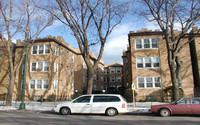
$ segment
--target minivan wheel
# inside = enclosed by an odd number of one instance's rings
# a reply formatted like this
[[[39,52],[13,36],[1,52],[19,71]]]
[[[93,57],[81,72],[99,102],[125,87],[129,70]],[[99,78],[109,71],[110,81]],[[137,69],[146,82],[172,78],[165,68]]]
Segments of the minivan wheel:
[[[110,108],[106,110],[106,115],[111,116],[115,116],[117,114],[117,110],[114,108]]]
[[[70,109],[66,107],[64,107],[60,109],[60,114],[65,115],[69,115],[70,113]]]
[[[167,117],[170,116],[170,111],[167,109],[161,109],[160,111],[160,115],[163,117]]]

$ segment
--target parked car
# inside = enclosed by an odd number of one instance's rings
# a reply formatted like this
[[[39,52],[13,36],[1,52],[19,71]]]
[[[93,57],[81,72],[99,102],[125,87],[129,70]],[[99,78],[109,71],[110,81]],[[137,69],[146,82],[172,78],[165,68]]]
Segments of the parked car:
[[[172,104],[157,105],[151,106],[150,112],[151,111],[153,113],[160,113],[160,115],[164,117],[169,116],[175,114],[200,114],[200,98],[183,98],[179,100],[171,103]]]
[[[89,114],[87,113],[98,114],[105,114],[109,116],[113,116],[118,114],[127,112],[127,103],[125,99],[120,95],[116,94],[93,94],[89,95],[83,95],[69,102],[60,103],[54,107],[54,111],[63,115],[67,115],[73,113],[84,113]]]

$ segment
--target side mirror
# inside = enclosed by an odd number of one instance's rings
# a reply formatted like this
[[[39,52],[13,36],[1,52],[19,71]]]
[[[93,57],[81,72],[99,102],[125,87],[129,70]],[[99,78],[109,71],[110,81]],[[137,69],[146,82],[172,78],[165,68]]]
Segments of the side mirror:
[[[172,104],[176,105],[179,103],[175,102]]]

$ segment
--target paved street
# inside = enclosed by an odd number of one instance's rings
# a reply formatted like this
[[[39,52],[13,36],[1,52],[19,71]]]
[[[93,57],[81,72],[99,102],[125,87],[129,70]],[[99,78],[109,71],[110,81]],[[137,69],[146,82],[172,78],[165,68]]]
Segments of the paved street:
[[[200,116],[174,116],[168,117],[166,118],[155,115],[149,114],[139,114],[129,113],[131,114],[119,115],[114,117],[110,117],[103,115],[72,115],[64,116],[50,112],[4,112],[0,112],[0,125],[120,125],[124,124],[129,125],[169,125],[199,125],[200,123]]]

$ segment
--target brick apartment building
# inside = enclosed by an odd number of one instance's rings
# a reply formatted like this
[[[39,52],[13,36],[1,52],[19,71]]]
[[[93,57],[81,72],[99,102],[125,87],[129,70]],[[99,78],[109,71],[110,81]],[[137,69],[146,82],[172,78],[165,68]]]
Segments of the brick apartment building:
[[[137,95],[137,101],[150,99],[153,100],[171,100],[171,94],[169,91],[170,86],[172,86],[170,74],[167,57],[167,51],[164,39],[161,31],[157,30],[156,31],[152,31],[145,29],[137,32],[130,31],[128,35],[129,39],[129,44],[126,51],[124,51],[122,56],[123,60],[124,70],[124,87],[130,88],[132,83],[134,83],[136,89]],[[179,54],[180,61],[182,62],[182,68],[180,74],[179,83],[180,87],[183,91],[183,95],[186,97],[194,97],[196,92],[200,91],[198,88],[199,86],[199,71],[198,65],[200,64],[199,60],[200,56],[199,49],[200,51],[200,37],[198,36],[192,41],[196,41],[187,45]],[[182,42],[187,42],[191,38],[192,32],[183,38]]]
[[[47,36],[47,37],[36,40],[31,46],[28,51],[28,55],[26,68],[25,91],[25,100],[39,100],[43,99],[48,100],[53,97],[57,100],[70,100],[73,96],[77,96],[86,93],[87,85],[87,68],[83,58],[82,57],[79,49],[73,47],[65,42],[62,37],[56,37]],[[96,71],[94,75],[94,81],[93,90],[97,92],[102,92],[107,93],[109,87],[113,87],[117,89],[118,87],[122,86],[123,82],[122,72],[123,66],[120,64],[104,65],[103,61],[101,60]],[[7,54],[5,46],[1,45],[0,52],[0,90],[0,94],[3,95],[7,93],[7,88],[9,79],[8,74],[8,60],[6,54]],[[24,75],[24,64],[22,64],[18,71],[17,69],[15,79],[15,83],[13,96],[13,100],[21,100],[22,94],[22,86]],[[15,56],[14,59],[15,60],[14,65],[18,65],[20,60],[22,57],[23,50],[25,46],[25,42],[22,42],[18,39],[14,49]],[[94,53],[90,53],[91,62],[94,63],[96,61],[96,57]]]

